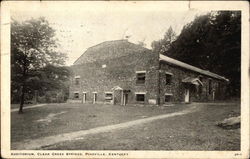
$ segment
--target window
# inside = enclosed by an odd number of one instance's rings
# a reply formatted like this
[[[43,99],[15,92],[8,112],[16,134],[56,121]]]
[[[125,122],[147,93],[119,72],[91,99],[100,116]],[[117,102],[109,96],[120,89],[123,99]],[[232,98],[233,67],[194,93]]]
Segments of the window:
[[[143,102],[144,102],[145,98],[145,94],[136,94],[136,101]]]
[[[172,96],[172,94],[166,93],[165,96],[165,103],[171,102]]]
[[[213,80],[209,79],[208,91],[210,91],[207,93],[211,94],[212,90],[212,81]]]
[[[105,92],[105,101],[107,102],[111,102],[113,98],[113,94],[109,92]]]
[[[75,99],[79,99],[79,93],[74,93],[74,97]]]
[[[171,96],[167,95],[165,95],[165,103],[170,102]]]
[[[137,73],[137,78],[136,83],[139,84],[145,84],[146,73],[144,72],[139,72],[141,73]]]
[[[75,85],[79,85],[79,79],[77,77],[75,80]]]
[[[80,81],[80,76],[75,76],[75,85],[79,85]]]
[[[166,76],[166,85],[172,84],[171,83],[172,75],[171,74],[167,74],[167,72],[165,76]]]

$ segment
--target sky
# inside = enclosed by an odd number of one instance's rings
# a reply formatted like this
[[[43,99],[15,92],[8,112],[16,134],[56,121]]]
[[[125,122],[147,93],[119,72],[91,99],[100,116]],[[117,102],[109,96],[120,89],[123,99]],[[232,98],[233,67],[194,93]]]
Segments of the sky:
[[[75,60],[90,47],[105,41],[125,39],[124,38],[129,35],[128,41],[134,43],[138,43],[138,41],[143,41],[146,45],[147,48],[151,49],[151,45],[152,41],[158,40],[163,38],[164,34],[171,25],[176,34],[179,35],[184,25],[194,20],[195,16],[207,13],[206,11],[187,9],[188,3],[182,3],[178,6],[175,2],[175,10],[171,10],[174,6],[170,4],[139,3],[123,2],[123,4],[116,2],[112,3],[106,2],[96,2],[92,3],[88,2],[89,3],[69,3],[65,4],[39,3],[30,3],[29,6],[24,7],[20,4],[16,4],[12,9],[11,14],[12,18],[22,21],[32,18],[45,17],[56,31],[56,36],[60,45],[60,51],[67,53],[68,56],[67,65],[72,65]]]

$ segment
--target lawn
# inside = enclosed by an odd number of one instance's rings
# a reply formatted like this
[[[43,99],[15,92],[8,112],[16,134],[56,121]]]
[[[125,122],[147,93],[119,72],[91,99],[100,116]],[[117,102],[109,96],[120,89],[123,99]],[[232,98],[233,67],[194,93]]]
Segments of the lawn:
[[[216,122],[220,121],[227,117],[240,115],[240,105],[236,103],[224,103],[218,104],[198,104],[199,110],[192,113],[154,121],[148,123],[106,133],[101,133],[93,135],[89,135],[81,139],[59,143],[46,147],[46,149],[67,150],[240,150],[240,129],[226,130],[216,126]],[[57,104],[31,109],[27,109],[23,115],[19,115],[16,113],[12,113],[12,137],[12,142],[14,142],[46,136],[54,135],[60,133],[71,132],[79,130],[85,130],[101,126],[120,123],[162,114],[177,112],[192,106],[192,104],[186,105],[181,104],[171,107],[136,107],[130,106],[126,107],[109,105],[96,105],[68,104]],[[45,119],[51,113],[58,114],[54,120],[48,121]]]
[[[24,114],[19,115],[16,111],[11,113],[11,141],[12,143],[48,136],[77,131],[80,130],[85,130],[101,126],[120,123],[152,116],[174,112],[180,110],[182,110],[184,105],[179,105],[175,107],[147,107],[125,106],[127,107],[116,105],[85,104],[70,104],[49,104],[45,106],[29,109],[24,109]]]
[[[20,107],[20,104],[11,104],[11,109],[18,108]],[[36,104],[24,104],[24,107],[32,106]]]

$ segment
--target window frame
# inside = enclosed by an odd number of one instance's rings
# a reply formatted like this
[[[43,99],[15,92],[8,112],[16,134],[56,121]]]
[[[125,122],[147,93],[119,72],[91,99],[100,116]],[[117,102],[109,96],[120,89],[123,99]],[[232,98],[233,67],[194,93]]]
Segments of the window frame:
[[[173,74],[168,72],[165,72],[165,85],[171,85]]]
[[[111,102],[113,99],[113,92],[104,92],[105,102]],[[110,96],[107,96],[108,95]]]
[[[79,93],[80,92],[74,92],[74,99],[79,99],[80,98]],[[78,94],[77,98],[76,95],[76,94]]]
[[[146,92],[135,92],[135,96],[136,102],[143,103],[145,103],[146,97]],[[139,95],[143,95],[144,100],[142,101],[143,100],[138,100],[138,96],[141,96]]]
[[[95,104],[97,101],[97,92],[92,92],[93,94],[93,103]]]
[[[136,71],[136,84],[140,85],[144,85],[146,82],[146,71]],[[143,79],[140,79],[141,78]]]
[[[80,83],[80,76],[75,76],[74,80],[74,84],[77,85],[81,84]]]
[[[172,102],[171,97],[172,99],[173,95],[172,93],[165,93],[164,98],[164,103],[168,103]],[[169,101],[166,101],[166,97],[169,97]]]

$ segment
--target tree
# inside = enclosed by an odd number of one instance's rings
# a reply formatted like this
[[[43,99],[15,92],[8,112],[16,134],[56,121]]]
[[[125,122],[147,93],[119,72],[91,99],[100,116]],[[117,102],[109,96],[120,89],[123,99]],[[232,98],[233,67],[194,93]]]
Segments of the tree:
[[[23,113],[23,107],[25,99],[25,94],[40,89],[44,86],[51,82],[53,78],[48,78],[46,70],[52,70],[52,66],[56,71],[58,67],[63,66],[65,62],[66,54],[56,51],[58,45],[56,42],[55,34],[55,30],[49,26],[48,22],[45,18],[41,17],[42,18],[27,20],[23,22],[19,22],[12,18],[11,27],[11,92],[19,92],[20,96],[20,104],[19,113]],[[49,84],[54,87],[56,82]],[[63,67],[60,69],[65,70],[65,68]],[[48,88],[47,86],[43,88]]]
[[[227,93],[228,92],[230,96],[240,96],[240,72],[241,50],[241,13],[238,11],[219,11],[217,12],[213,12],[197,17],[193,21],[188,24],[184,26],[180,34],[176,40],[171,44],[169,49],[163,53],[168,56],[190,64],[216,73],[227,77],[230,81]]]
[[[41,86],[39,87],[41,90],[40,92],[42,93],[47,91],[60,90],[66,91],[68,86],[67,82],[68,82],[70,74],[70,70],[65,66],[58,66],[50,65],[50,64],[48,65],[39,71],[38,75],[40,76],[39,79],[42,79]]]
[[[172,28],[171,26],[170,26],[165,34],[163,39],[161,39],[158,41],[153,41],[151,45],[152,48],[154,52],[163,53],[167,51],[170,47],[172,43],[176,38],[176,34]]]

